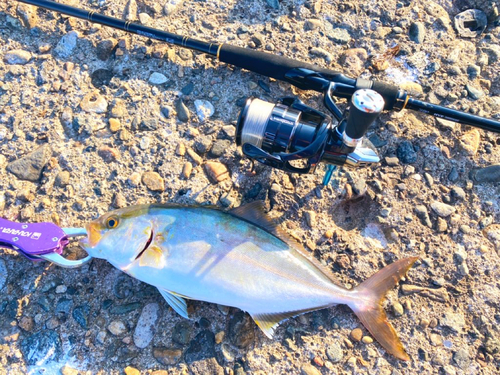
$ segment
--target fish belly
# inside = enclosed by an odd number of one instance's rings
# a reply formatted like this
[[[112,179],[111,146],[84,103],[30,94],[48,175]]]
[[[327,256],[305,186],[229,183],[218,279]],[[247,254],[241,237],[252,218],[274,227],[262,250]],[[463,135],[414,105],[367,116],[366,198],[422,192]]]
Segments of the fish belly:
[[[135,263],[125,271],[130,275],[164,290],[180,294],[188,298],[237,307],[253,313],[266,313],[312,309],[349,301],[348,291],[335,285],[325,274],[302,255],[283,241],[252,224],[222,212],[197,208],[199,209],[177,214],[175,221],[154,245],[161,249],[163,259],[160,267]],[[157,232],[161,230],[161,216],[156,220]]]

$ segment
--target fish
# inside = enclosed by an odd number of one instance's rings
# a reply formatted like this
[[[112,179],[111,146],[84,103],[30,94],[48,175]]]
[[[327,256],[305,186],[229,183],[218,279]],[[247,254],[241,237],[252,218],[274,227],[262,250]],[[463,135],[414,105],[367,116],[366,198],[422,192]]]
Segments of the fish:
[[[349,306],[367,329],[386,351],[401,360],[410,360],[394,328],[388,321],[382,305],[386,292],[392,290],[419,257],[403,258],[385,267],[354,288],[348,289],[338,285],[334,274],[306,251],[300,244],[276,225],[265,212],[263,202],[256,201],[227,211],[205,206],[190,206],[171,204],[136,205],[109,212],[86,225],[87,235],[79,244],[93,257],[104,259],[130,276],[156,287],[167,303],[181,316],[189,319],[186,299],[199,300],[238,308],[249,313],[262,332],[271,340],[278,323],[301,314],[341,304]]]

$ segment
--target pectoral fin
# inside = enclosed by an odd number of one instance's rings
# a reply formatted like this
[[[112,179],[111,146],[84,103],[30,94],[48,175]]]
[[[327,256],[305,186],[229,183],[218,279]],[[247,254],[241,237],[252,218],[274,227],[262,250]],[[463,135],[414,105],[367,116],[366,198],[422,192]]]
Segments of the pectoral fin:
[[[166,301],[178,314],[187,319],[189,319],[189,316],[187,310],[187,304],[185,300],[181,297],[173,294],[165,290],[159,289],[158,287],[158,290],[163,297]]]

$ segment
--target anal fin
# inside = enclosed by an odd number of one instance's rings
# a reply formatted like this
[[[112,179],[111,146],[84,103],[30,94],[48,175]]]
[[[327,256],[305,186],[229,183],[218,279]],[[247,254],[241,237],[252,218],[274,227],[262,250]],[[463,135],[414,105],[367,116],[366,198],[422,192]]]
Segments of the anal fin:
[[[175,295],[165,290],[161,289],[158,288],[158,290],[163,297],[166,301],[178,314],[187,319],[189,319],[189,315],[187,311],[187,304],[185,300],[181,297],[177,295]]]

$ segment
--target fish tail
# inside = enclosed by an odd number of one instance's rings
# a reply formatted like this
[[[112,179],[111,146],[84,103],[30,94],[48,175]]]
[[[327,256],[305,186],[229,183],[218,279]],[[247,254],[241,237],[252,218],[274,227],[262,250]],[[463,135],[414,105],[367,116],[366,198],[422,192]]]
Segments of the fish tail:
[[[402,360],[409,360],[410,358],[406,352],[392,325],[388,322],[386,314],[382,306],[383,301],[387,292],[393,288],[412,266],[419,257],[409,257],[395,262],[387,266],[372,276],[355,288],[353,292],[356,296],[352,303],[349,305],[363,324],[373,336],[389,353]]]

